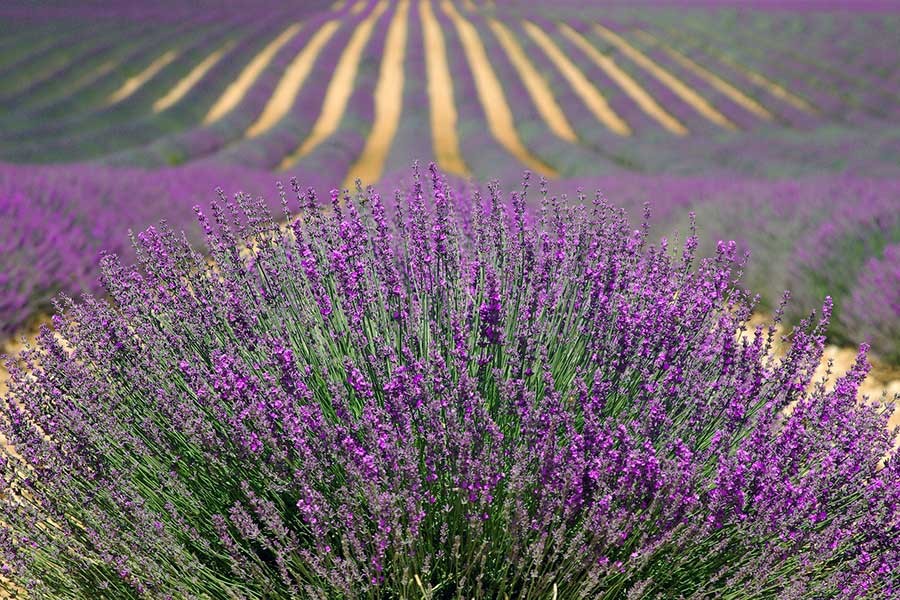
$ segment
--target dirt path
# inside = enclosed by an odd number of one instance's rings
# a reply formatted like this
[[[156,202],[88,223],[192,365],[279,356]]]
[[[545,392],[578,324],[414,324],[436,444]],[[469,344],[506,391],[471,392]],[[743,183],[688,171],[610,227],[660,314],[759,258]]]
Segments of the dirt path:
[[[557,101],[548,83],[531,62],[512,32],[501,22],[492,18],[487,18],[488,23],[511,63],[518,73],[521,80],[547,126],[556,136],[570,143],[578,143],[578,137]]]
[[[643,112],[655,120],[672,134],[683,136],[688,134],[687,128],[673,116],[664,109],[649,93],[610,57],[602,53],[595,47],[581,34],[565,23],[560,23],[559,27],[562,33],[580,49],[612,80],[641,108]]]
[[[234,47],[235,41],[229,41],[207,57],[193,68],[189,73],[180,80],[164,95],[154,102],[152,108],[155,113],[161,112],[167,109],[179,101],[193,89],[200,81],[223,57],[226,53]]]
[[[353,92],[357,73],[366,48],[378,21],[388,8],[387,0],[381,0],[359,24],[347,44],[331,77],[319,115],[309,135],[300,146],[281,161],[279,170],[288,169],[337,131]]]
[[[365,147],[345,178],[344,187],[352,188],[354,181],[358,178],[365,184],[374,184],[381,177],[386,159],[399,126],[403,108],[404,74],[404,65],[406,53],[408,26],[409,0],[399,0],[396,11],[393,17],[388,31],[377,84],[374,93],[375,112],[372,128],[368,136]]]
[[[714,88],[748,111],[760,118],[771,122],[774,118],[771,112],[730,83],[726,81],[673,48],[665,44],[650,34],[638,29],[634,34],[649,44],[658,46],[669,56],[685,69],[707,82]]]
[[[260,116],[248,129],[245,133],[245,138],[254,138],[267,132],[291,111],[298,94],[306,81],[319,55],[324,47],[340,27],[340,20],[334,19],[322,25],[288,66]]]
[[[129,97],[166,66],[172,62],[177,58],[179,53],[175,50],[169,50],[156,59],[152,63],[139,73],[128,79],[120,88],[115,91],[108,97],[107,104],[112,105],[117,103]]]

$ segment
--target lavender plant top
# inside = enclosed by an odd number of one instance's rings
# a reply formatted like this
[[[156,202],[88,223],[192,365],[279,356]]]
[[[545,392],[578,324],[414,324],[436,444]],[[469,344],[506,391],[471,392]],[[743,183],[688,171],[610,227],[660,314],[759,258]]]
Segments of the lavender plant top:
[[[675,598],[824,598],[891,597],[900,586],[900,464],[886,425],[889,408],[856,402],[856,388],[867,372],[864,347],[855,366],[829,391],[809,383],[823,350],[830,303],[793,332],[792,348],[782,361],[769,355],[775,330],[754,329],[742,342],[736,336],[753,309],[747,294],[732,283],[741,264],[731,243],[720,243],[716,256],[695,262],[693,234],[680,249],[650,242],[647,223],[635,230],[620,211],[599,200],[572,203],[542,193],[542,209],[534,219],[525,217],[527,183],[505,201],[495,185],[486,194],[454,192],[435,170],[387,202],[374,189],[346,199],[333,192],[331,210],[323,211],[313,193],[298,191],[302,216],[279,228],[261,202],[242,197],[199,217],[208,238],[211,262],[166,227],[150,228],[136,238],[139,268],[127,268],[111,255],[102,261],[103,280],[112,301],[73,302],[14,364],[1,430],[17,451],[2,458],[3,486],[0,507],[1,586],[37,598]]]

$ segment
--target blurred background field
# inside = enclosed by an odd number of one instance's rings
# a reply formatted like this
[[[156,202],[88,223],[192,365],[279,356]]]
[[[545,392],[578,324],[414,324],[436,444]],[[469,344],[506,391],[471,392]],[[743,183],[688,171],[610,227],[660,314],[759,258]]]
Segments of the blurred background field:
[[[215,200],[214,188],[264,195],[277,208],[275,181],[295,177],[327,201],[332,186],[395,181],[408,175],[411,161],[434,161],[462,185],[494,178],[515,186],[525,168],[552,181],[550,190],[600,192],[638,217],[649,202],[658,236],[686,233],[685,210],[695,210],[701,236],[713,249],[717,239],[733,239],[752,254],[746,285],[762,295],[761,310],[771,311],[790,288],[789,323],[833,295],[836,309],[830,335],[835,348],[870,341],[887,386],[900,357],[900,15],[892,2],[561,2],[552,3],[463,0],[351,0],[334,2],[64,3],[5,2],[0,10],[0,335],[9,340],[49,312],[56,294],[100,293],[96,267],[101,250],[133,258],[128,235],[163,219],[199,242],[192,206]]]

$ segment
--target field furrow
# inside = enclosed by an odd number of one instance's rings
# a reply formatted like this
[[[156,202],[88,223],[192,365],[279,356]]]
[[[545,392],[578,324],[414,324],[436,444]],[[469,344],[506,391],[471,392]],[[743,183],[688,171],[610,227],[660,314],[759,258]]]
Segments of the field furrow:
[[[110,70],[98,73],[95,77],[88,73],[85,81],[66,85],[54,85],[54,90],[47,98],[28,106],[22,106],[8,117],[8,124],[3,125],[6,131],[11,132],[32,130],[39,131],[35,124],[39,123],[45,126],[64,120],[72,119],[96,110],[104,110],[109,96],[122,86],[126,80],[136,75],[167,50],[181,48],[184,31],[189,28],[204,29],[199,25],[188,22],[169,28],[161,28],[153,32],[145,39],[131,40],[117,47],[111,58],[115,64]]]
[[[712,48],[688,47],[681,45],[678,51],[702,68],[707,70],[726,81],[732,83],[755,102],[762,106],[774,115],[780,124],[806,129],[814,128],[821,123],[821,111],[797,93],[788,90],[786,85],[775,81],[770,68],[765,75]],[[662,36],[637,27],[635,34],[640,36],[642,31],[662,42]],[[674,50],[675,42],[666,41]],[[796,91],[803,89],[801,85]]]
[[[614,31],[598,23],[594,25],[594,31],[605,40],[617,48],[622,54],[645,70],[665,85],[701,115],[710,121],[729,131],[736,129],[735,125],[726,117],[706,100],[682,81],[660,66]]]
[[[726,80],[700,65],[673,48],[661,42],[651,35],[641,30],[637,30],[634,34],[647,43],[658,46],[677,63],[698,77],[704,80],[717,90],[728,97],[734,102],[761,119],[771,121],[775,119],[775,115],[755,100]]]
[[[577,143],[578,138],[564,111],[557,101],[547,82],[534,66],[510,30],[501,22],[491,17],[488,22],[496,38],[503,48],[507,57],[515,68],[528,93],[548,127],[557,137],[571,143]]]
[[[52,75],[57,70],[72,62],[75,56],[92,48],[97,38],[115,38],[118,33],[96,24],[89,24],[83,31],[77,32],[68,31],[54,38],[54,42],[9,64],[0,71],[0,94],[7,96],[20,92],[35,82]]]
[[[131,96],[161,71],[178,57],[178,51],[174,50],[168,50],[162,54],[149,65],[144,70],[130,78],[119,88],[108,96],[107,101],[107,107],[123,101]]]
[[[279,35],[265,46],[250,62],[226,89],[209,111],[204,118],[204,126],[214,123],[222,118],[241,103],[244,98],[281,49],[302,29],[302,23],[295,23],[287,28]]]
[[[26,27],[18,28],[17,32],[7,33],[0,41],[0,73],[4,73],[9,65],[28,60],[31,56],[41,53],[58,42],[58,38],[66,32],[68,28],[57,22],[33,24]]]
[[[357,27],[344,50],[329,83],[323,104],[311,132],[299,146],[283,158],[279,164],[278,169],[285,170],[310,153],[320,144],[337,130],[350,98],[354,90],[353,84],[367,44],[378,20],[388,8],[387,0],[380,0]]]
[[[114,57],[118,55],[117,51],[123,47],[128,47],[134,41],[140,41],[152,36],[152,33],[136,32],[129,30],[108,37],[104,43],[88,48],[74,56],[67,62],[54,71],[41,76],[33,76],[29,84],[16,92],[0,98],[0,110],[4,113],[27,111],[44,102],[55,93],[77,87],[80,81],[95,74],[99,66],[107,63]]]
[[[526,147],[558,172],[560,177],[571,177],[585,174],[589,171],[596,172],[606,172],[615,168],[611,162],[577,135],[573,141],[562,138],[552,130],[545,115],[546,106],[542,110],[526,86],[520,74],[500,44],[488,18],[477,11],[471,14],[470,21],[478,29],[487,54],[492,57],[491,65],[499,80],[503,82],[505,95],[519,136]],[[549,95],[552,102],[562,109],[554,91],[545,77],[537,71],[537,66],[529,60],[531,67],[544,83],[543,90]],[[524,48],[517,38],[513,37],[513,28],[500,21],[496,21],[505,29],[524,53]],[[509,185],[518,185],[519,173],[513,173],[517,176],[509,179]],[[571,123],[569,116],[565,115],[567,122]]]
[[[622,136],[628,136],[632,134],[632,129],[611,107],[603,95],[571,60],[565,55],[551,38],[537,25],[530,21],[523,21],[524,30],[541,49],[555,66],[598,121],[602,123],[611,131]]]
[[[433,149],[438,165],[449,173],[467,177],[469,171],[461,155],[457,130],[458,118],[453,81],[448,62],[445,38],[440,24],[435,15],[431,0],[420,0],[419,6],[423,35],[424,52],[426,57],[426,66],[430,115],[430,126]]]
[[[235,46],[235,41],[229,41],[200,62],[183,78],[179,81],[164,95],[153,103],[152,108],[153,112],[158,113],[166,110],[178,102],[188,94],[225,55],[229,51]]]
[[[336,20],[330,20],[319,28],[285,71],[280,81],[259,117],[245,132],[245,137],[252,138],[262,135],[270,130],[289,113],[297,96],[305,84],[319,54],[340,26],[340,22]]]
[[[644,112],[655,120],[668,131],[679,136],[688,134],[688,129],[662,107],[645,89],[610,57],[600,52],[581,34],[565,23],[560,23],[559,27],[562,33],[624,90]]]
[[[467,19],[460,14],[453,3],[448,0],[442,0],[441,5],[444,12],[450,19],[455,27],[474,78],[478,95],[490,130],[494,138],[513,156],[526,167],[540,174],[550,177],[558,176],[556,170],[534,155],[524,146],[516,130],[515,123],[500,82],[496,77],[477,31]]]
[[[46,125],[42,132],[52,133],[51,142],[37,142],[34,130],[17,134],[29,140],[15,151],[26,156],[41,153],[47,161],[59,160],[58,156],[74,150],[86,158],[100,157],[148,143],[162,135],[190,127],[197,123],[213,100],[212,95],[220,91],[225,82],[219,77],[214,78],[215,84],[196,89],[189,96],[193,101],[189,104],[181,103],[177,111],[170,110],[158,116],[154,114],[153,105],[167,94],[204,59],[227,42],[246,43],[255,39],[254,33],[260,29],[259,24],[248,30],[235,24],[229,27],[213,30],[186,48],[179,58],[170,62],[125,98],[88,113]],[[224,69],[230,69],[240,65],[245,56],[235,56],[233,60],[225,61]]]
[[[373,124],[362,153],[356,160],[345,178],[345,187],[349,187],[358,177],[365,184],[373,184],[378,181],[383,173],[385,164],[397,132],[403,111],[403,102],[405,78],[404,67],[408,38],[409,0],[400,0],[392,18],[381,63],[379,79],[374,92],[375,111]]]
[[[877,117],[885,117],[892,112],[896,112],[899,104],[895,98],[889,99],[879,90],[871,85],[860,87],[857,80],[854,85],[846,85],[854,80],[842,76],[841,70],[835,70],[795,52],[786,51],[783,46],[771,43],[764,39],[756,39],[739,32],[727,39],[727,44],[743,54],[754,56],[775,67],[787,70],[793,78],[804,81],[824,95],[836,95],[840,100],[837,109],[845,115],[850,114],[844,106],[849,106]],[[713,40],[715,44],[726,45],[726,38],[714,30],[702,30],[690,25],[690,33]],[[823,103],[817,101],[818,106]]]

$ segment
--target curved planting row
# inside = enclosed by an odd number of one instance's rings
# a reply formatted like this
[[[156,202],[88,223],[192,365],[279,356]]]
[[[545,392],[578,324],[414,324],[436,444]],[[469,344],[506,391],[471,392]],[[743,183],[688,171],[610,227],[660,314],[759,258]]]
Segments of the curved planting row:
[[[278,169],[309,138],[324,106],[331,79],[349,42],[370,14],[375,5],[371,3],[365,11],[351,12],[351,5],[334,14],[323,15],[315,28],[309,28],[303,35],[303,47],[293,58],[288,72],[283,75],[262,113],[234,144],[227,146],[209,159],[273,170]],[[345,162],[327,167],[327,173],[341,180],[353,159],[348,157]]]
[[[15,151],[18,160],[45,161],[73,155],[95,158],[128,145],[149,141],[137,135],[142,120],[150,120],[155,128],[163,131],[184,127],[192,122],[179,115],[173,118],[168,112],[155,115],[154,104],[162,98],[203,59],[238,38],[239,20],[223,26],[214,27],[210,32],[187,44],[179,55],[183,60],[172,60],[144,85],[122,97],[114,95],[98,110],[18,134],[14,140],[2,140],[3,146]],[[206,101],[210,104],[214,98],[208,97]]]
[[[187,21],[169,27],[153,30],[148,40],[133,47],[129,44],[119,48],[124,51],[111,70],[99,72],[94,78],[88,72],[84,81],[61,91],[61,96],[36,103],[28,102],[23,106],[18,106],[3,122],[3,131],[7,134],[28,130],[41,124],[51,123],[64,117],[68,119],[102,109],[113,95],[120,93],[130,80],[136,80],[161,58],[172,52],[177,52],[180,47],[179,42],[188,30],[202,30],[208,26],[200,22]]]
[[[722,29],[696,33],[694,20],[682,14],[650,9],[600,11],[503,6],[495,9],[447,0],[414,0],[406,11],[404,56],[433,56],[425,62],[425,81],[438,81],[430,70],[450,65],[453,98],[408,103],[380,154],[389,157],[398,132],[405,137],[405,119],[444,129],[454,126],[458,158],[441,158],[451,170],[486,175],[481,165],[467,165],[467,156],[482,156],[501,173],[522,165],[550,176],[576,176],[594,169],[686,173],[712,170],[746,172],[755,153],[743,149],[772,143],[777,151],[756,166],[763,175],[802,174],[827,166],[816,160],[806,166],[800,150],[808,133],[851,145],[875,135],[874,158],[891,142],[890,118],[900,109],[891,97],[888,68],[880,85],[872,85],[873,69],[855,72],[852,65],[865,64],[864,52],[807,56],[837,34],[811,17],[773,20],[778,26],[771,41],[748,43],[763,17],[708,18]],[[363,44],[360,63],[372,66],[371,77],[356,77],[345,114],[332,107],[325,133],[313,129],[324,98],[355,29],[380,5],[376,2],[349,2],[307,14],[247,84],[240,97],[209,122],[207,115],[239,81],[256,57],[297,18],[285,11],[261,11],[252,18],[214,24],[208,14],[197,13],[186,35],[165,35],[153,21],[144,41],[129,39],[131,51],[94,40],[71,52],[66,62],[5,98],[14,111],[1,118],[0,155],[15,161],[55,161],[94,158],[115,164],[153,166],[198,160],[236,162],[260,168],[284,169],[311,159],[310,168],[351,171],[372,145],[368,132],[382,135],[385,125],[372,126],[385,44]],[[879,176],[891,170],[890,160],[850,160],[833,164],[831,169]],[[65,60],[63,42],[28,53],[5,68],[42,63],[46,54]],[[428,18],[446,42],[426,51],[427,36],[416,32]],[[853,39],[886,34],[870,19],[851,29]],[[311,147],[325,142],[316,138],[336,135],[320,159],[303,146],[312,133]],[[545,109],[548,96],[569,123],[565,127]],[[811,38],[795,50],[784,46],[790,35]],[[409,77],[387,74],[405,87],[415,85]],[[380,17],[377,35],[386,35],[388,17]],[[407,68],[407,58],[392,63],[391,69]],[[806,31],[793,31],[805,18],[811,23]],[[541,87],[544,100],[535,100],[534,85]],[[72,97],[64,98],[61,90],[72,84]],[[35,69],[16,69],[20,79]],[[433,142],[446,134],[429,131]],[[427,117],[436,110],[449,117]],[[280,97],[284,85],[295,90]]]

